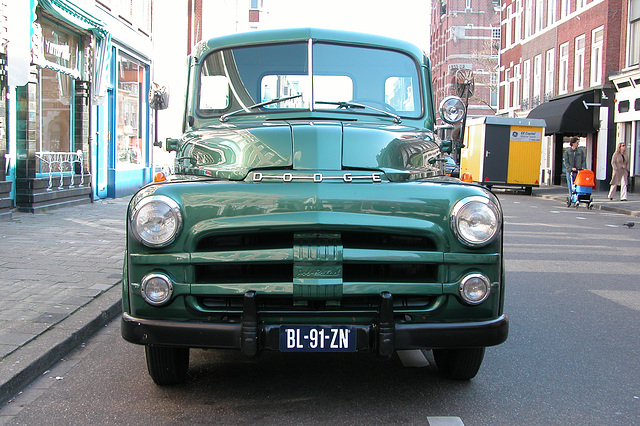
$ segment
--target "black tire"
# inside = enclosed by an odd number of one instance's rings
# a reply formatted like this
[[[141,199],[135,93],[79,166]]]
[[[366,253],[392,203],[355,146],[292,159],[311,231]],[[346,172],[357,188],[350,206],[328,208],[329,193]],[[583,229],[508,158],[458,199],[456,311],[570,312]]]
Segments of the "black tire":
[[[484,358],[485,348],[462,348],[460,349],[434,349],[433,353],[435,361],[439,369],[447,378],[455,380],[470,380],[476,376]]]
[[[568,208],[570,207],[572,203],[570,198],[568,197],[567,196],[566,203]]]
[[[188,369],[189,359],[189,348],[175,348],[151,346],[147,345],[145,348],[145,354],[148,372],[154,382],[159,386],[181,384],[185,381]]]

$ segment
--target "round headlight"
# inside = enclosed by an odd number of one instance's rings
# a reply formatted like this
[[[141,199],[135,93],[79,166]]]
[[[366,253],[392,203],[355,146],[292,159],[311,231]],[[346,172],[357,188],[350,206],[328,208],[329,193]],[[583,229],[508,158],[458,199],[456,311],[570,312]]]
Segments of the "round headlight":
[[[179,232],[182,225],[182,215],[179,207],[177,203],[169,197],[161,196],[150,196],[142,199],[132,210],[131,215],[131,229],[134,235],[141,243],[151,247],[162,247],[171,243]]]
[[[480,196],[475,196],[463,199],[456,203],[452,211],[451,220],[453,230],[461,242],[466,245],[473,246],[482,246],[490,243],[497,234],[500,228],[501,222],[500,212],[498,206],[488,199]]]
[[[173,293],[173,286],[169,278],[162,274],[151,274],[146,276],[145,276],[141,284],[141,292],[143,297],[146,302],[154,306],[159,306],[168,302]]]
[[[460,295],[465,302],[469,304],[476,305],[481,303],[486,300],[490,293],[490,283],[487,277],[481,274],[467,274],[461,281],[459,288]]]

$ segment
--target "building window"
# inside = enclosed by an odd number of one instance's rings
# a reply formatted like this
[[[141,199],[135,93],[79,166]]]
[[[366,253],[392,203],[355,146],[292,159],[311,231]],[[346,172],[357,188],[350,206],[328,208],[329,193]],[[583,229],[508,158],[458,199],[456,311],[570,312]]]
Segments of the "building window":
[[[507,17],[505,27],[505,47],[508,47],[507,48],[512,45],[512,24],[513,18],[512,11],[512,7],[511,5],[507,7]]]
[[[568,92],[568,64],[569,46],[569,42],[562,44],[559,48],[559,69],[558,76],[559,80],[558,93],[561,94]]]
[[[490,74],[490,86],[491,90],[490,97],[490,105],[493,109],[498,107],[498,90],[497,92],[498,84],[498,74],[494,72]]]
[[[522,38],[522,22],[521,18],[522,14],[522,9],[521,0],[516,0],[515,5],[515,21],[514,28],[515,42],[518,43]]]
[[[74,94],[75,78],[70,75],[76,72],[79,76],[80,62],[80,37],[57,24],[41,19],[44,62],[39,72],[40,76],[39,93],[40,101],[38,107],[40,130],[38,151],[65,152],[74,152],[73,135]],[[40,170],[44,172],[49,170]]]
[[[118,77],[117,92],[117,121],[116,125],[117,149],[117,168],[121,169],[132,168],[138,168],[146,163],[146,127],[144,109],[146,101],[146,68],[139,62],[125,54],[119,53],[117,60],[117,73]]]
[[[588,0],[577,0],[576,6],[576,10],[578,10],[582,8],[586,7],[587,1]]]
[[[567,17],[570,13],[570,0],[561,0],[561,18],[563,18]]]
[[[529,97],[531,80],[530,79],[530,75],[531,71],[530,66],[530,60],[526,60],[523,64],[523,68],[522,91],[522,100],[523,106],[529,104]]]
[[[504,109],[509,109],[511,105],[511,93],[510,89],[511,71],[510,69],[506,70],[505,71],[505,75],[504,82],[505,80],[504,89]]]
[[[135,25],[146,34],[150,34],[151,30],[151,11],[150,0],[137,0],[134,2],[132,2],[132,18]]]
[[[533,17],[532,2],[534,0],[525,0],[525,38],[530,37],[532,34],[532,21]]]
[[[602,67],[603,41],[603,27],[600,27],[592,31],[591,65],[590,70],[590,85],[593,86],[602,84],[602,76],[603,72]]]
[[[514,66],[513,89],[513,106],[517,109],[520,105],[520,89],[521,75],[520,64]]]
[[[553,96],[554,70],[555,65],[554,60],[555,54],[554,49],[551,49],[546,52],[545,81],[545,101],[550,100]]]
[[[585,48],[585,35],[581,35],[575,39],[575,46],[574,69],[574,90],[580,90],[584,88],[584,70]]]
[[[556,22],[557,18],[557,0],[548,0],[547,5],[547,26],[551,26],[552,25]]]
[[[541,31],[544,27],[543,14],[544,7],[543,6],[543,0],[536,0],[535,15],[535,20],[536,30],[537,32]]]
[[[629,25],[627,47],[627,66],[639,65],[640,61],[640,0],[630,0],[629,7]]]
[[[540,103],[541,95],[541,55],[534,56],[533,77],[533,104],[536,105]]]

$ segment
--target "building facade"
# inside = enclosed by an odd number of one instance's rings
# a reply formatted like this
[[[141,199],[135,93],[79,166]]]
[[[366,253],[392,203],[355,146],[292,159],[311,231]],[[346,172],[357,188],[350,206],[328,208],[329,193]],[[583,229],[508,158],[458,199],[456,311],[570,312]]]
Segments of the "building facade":
[[[615,97],[614,118],[616,129],[616,143],[623,142],[627,145],[627,151],[630,155],[630,171],[633,190],[637,192],[640,181],[640,0],[631,0],[622,6],[628,6],[626,16],[622,25],[626,30],[626,37],[624,37],[625,47],[621,51],[623,67],[620,71],[609,76],[609,80],[614,84],[616,91]]]
[[[458,92],[459,82],[457,76],[473,76],[475,89],[468,99],[468,118],[496,114],[498,105],[497,99],[498,79],[498,57],[500,45],[500,2],[492,0],[433,0],[431,4],[431,26],[430,57],[432,64],[432,75],[436,108],[446,96],[459,94],[466,99],[466,93]]]
[[[564,150],[568,149],[568,141],[571,136],[580,136],[580,145],[587,155],[587,168],[595,172],[598,186],[607,189],[611,173],[610,158],[615,148],[617,133],[615,114],[616,88],[608,78],[624,68],[623,54],[628,33],[628,25],[620,25],[621,16],[626,16],[629,0],[504,0],[502,6],[502,36],[500,58],[499,114],[514,117],[543,118],[547,123],[542,162],[541,183],[560,185],[565,182],[562,160]]]
[[[151,0],[29,0],[17,2],[4,0],[0,5],[0,69],[4,103],[0,107],[0,148],[3,165],[0,177],[0,218],[5,205],[30,213],[52,208],[90,202],[94,199],[121,196],[132,192],[151,179],[151,167],[148,93],[151,62]]]

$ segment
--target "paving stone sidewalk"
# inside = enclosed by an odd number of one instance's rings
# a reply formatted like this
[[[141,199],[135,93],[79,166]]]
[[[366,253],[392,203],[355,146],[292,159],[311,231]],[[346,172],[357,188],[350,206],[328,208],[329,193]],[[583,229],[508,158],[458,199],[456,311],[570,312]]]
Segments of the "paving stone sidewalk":
[[[81,343],[76,341],[94,331],[101,321],[109,321],[119,313],[120,283],[125,242],[125,217],[129,197],[99,201],[89,204],[59,209],[37,214],[13,212],[11,220],[0,223],[0,403],[12,397],[11,392],[20,388],[34,371],[48,368],[69,350]]]

